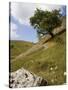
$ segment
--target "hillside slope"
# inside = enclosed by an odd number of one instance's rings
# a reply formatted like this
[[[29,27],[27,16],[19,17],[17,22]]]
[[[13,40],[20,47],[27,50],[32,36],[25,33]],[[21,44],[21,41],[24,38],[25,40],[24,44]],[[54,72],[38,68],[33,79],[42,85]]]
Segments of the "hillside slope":
[[[51,40],[51,35],[47,34],[48,35],[44,35],[43,38],[39,39],[41,40],[31,48],[30,47],[27,51],[26,49],[26,52],[23,53],[23,52],[20,54],[16,56],[18,57],[12,58],[12,61],[15,61],[21,59],[19,58],[23,58],[32,53],[35,52],[40,49],[44,47],[43,46],[47,48],[48,46],[49,48],[48,44],[46,45],[45,45],[47,41],[49,43],[48,41]],[[59,34],[63,33],[66,29],[66,17],[62,17],[62,22],[61,26],[54,29],[52,33],[54,34],[55,37],[58,33]],[[53,44],[54,43],[52,43],[52,44]],[[23,49],[23,48],[22,47],[22,49]],[[50,44],[51,44],[51,43],[50,43]]]
[[[10,59],[14,59],[16,57],[20,54],[25,52],[34,45],[32,44],[34,43],[23,41],[17,41],[14,40],[10,41]]]
[[[49,85],[55,84],[58,85],[56,84],[61,84],[65,83],[65,76],[66,78],[65,74],[66,70],[66,66],[64,65],[66,65],[65,56],[65,49],[66,51],[65,46],[65,41],[66,43],[65,35],[66,33],[64,32],[62,33],[61,34],[56,36],[52,39],[45,43],[45,42],[43,43],[42,48],[38,49],[38,50],[27,55],[25,56],[27,57],[23,57],[19,58],[20,59],[12,62],[11,63],[11,71],[15,71],[22,67],[23,67],[28,70],[44,78],[45,79],[47,79]]]

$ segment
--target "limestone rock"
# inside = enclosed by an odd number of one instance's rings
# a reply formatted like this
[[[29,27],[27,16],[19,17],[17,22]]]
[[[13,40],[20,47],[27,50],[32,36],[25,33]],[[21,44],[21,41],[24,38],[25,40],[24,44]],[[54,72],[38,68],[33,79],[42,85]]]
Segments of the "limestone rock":
[[[47,81],[43,79],[43,78],[31,73],[23,68],[20,69],[14,72],[10,73],[10,77],[9,84],[10,82],[9,86],[12,88],[19,88],[28,87],[41,86],[46,86],[47,85]]]

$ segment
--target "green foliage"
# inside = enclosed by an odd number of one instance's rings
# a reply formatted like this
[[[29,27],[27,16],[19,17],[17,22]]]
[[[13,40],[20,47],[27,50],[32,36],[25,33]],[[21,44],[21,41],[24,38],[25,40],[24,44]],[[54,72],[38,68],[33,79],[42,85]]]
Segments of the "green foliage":
[[[51,34],[52,34],[52,30],[57,27],[61,25],[61,23],[60,16],[61,18],[60,10],[55,10],[57,9],[50,11],[45,11],[38,9],[37,8],[34,14],[35,15],[30,18],[30,22],[33,27],[37,29],[37,32],[39,30],[43,32],[44,31],[48,31],[50,35]],[[53,35],[51,35],[51,36],[52,36]]]

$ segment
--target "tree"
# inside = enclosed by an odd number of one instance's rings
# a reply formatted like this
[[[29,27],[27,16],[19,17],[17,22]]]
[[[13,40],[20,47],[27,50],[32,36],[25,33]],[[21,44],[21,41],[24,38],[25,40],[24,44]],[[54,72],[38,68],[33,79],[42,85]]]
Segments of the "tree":
[[[33,16],[31,17],[30,18],[30,22],[32,26],[36,29],[38,33],[43,34],[45,34],[47,32],[48,33],[53,37],[54,36],[52,32],[53,29],[61,25],[61,21],[60,16],[61,18],[60,10],[55,10],[57,9],[50,11],[45,11],[38,9],[37,8]]]

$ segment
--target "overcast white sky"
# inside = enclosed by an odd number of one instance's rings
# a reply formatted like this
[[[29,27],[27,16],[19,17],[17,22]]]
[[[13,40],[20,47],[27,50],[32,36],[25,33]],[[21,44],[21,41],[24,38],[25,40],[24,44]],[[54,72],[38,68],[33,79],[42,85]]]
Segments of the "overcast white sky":
[[[54,9],[60,9],[61,7],[61,5],[50,5],[37,3],[29,3],[17,2],[19,3],[14,2],[12,3],[11,4],[11,14],[17,18],[20,22],[25,24],[29,24],[29,18],[33,15],[35,10],[37,9],[35,8],[39,8],[43,10],[50,10],[50,11]]]

